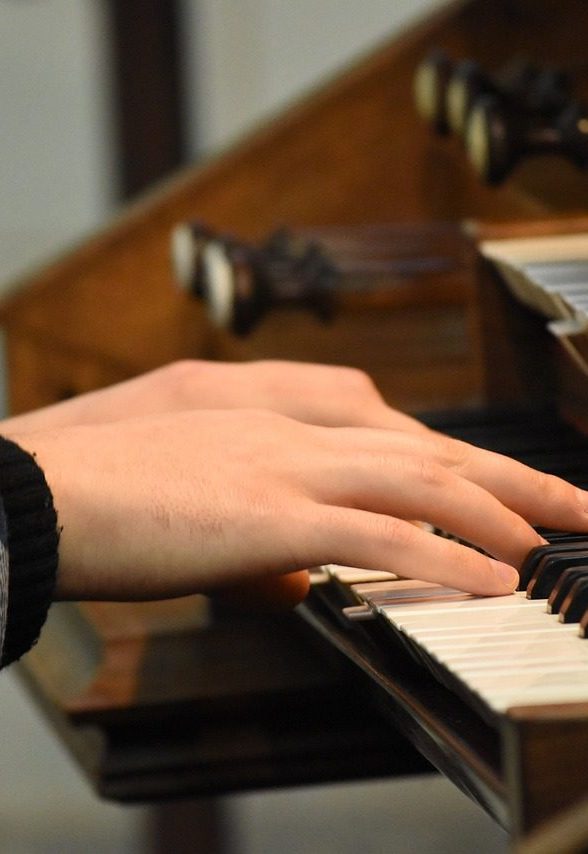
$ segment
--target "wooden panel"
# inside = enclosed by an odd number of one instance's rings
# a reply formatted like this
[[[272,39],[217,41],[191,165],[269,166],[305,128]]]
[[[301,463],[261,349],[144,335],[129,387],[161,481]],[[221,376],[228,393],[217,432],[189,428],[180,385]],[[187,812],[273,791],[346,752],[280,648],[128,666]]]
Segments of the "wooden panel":
[[[511,802],[510,806],[514,834],[522,836],[541,823],[552,818],[588,793],[588,783],[585,772],[585,759],[588,749],[588,720],[586,704],[572,705],[568,708],[544,708],[540,714],[530,709],[513,710],[505,731],[504,748],[505,770]]]
[[[367,304],[357,307],[352,316],[343,316],[326,325],[300,312],[277,312],[264,320],[251,336],[240,340],[227,333],[216,333],[212,352],[221,359],[238,360],[272,357],[336,364],[352,364],[369,372],[386,399],[399,408],[414,411],[475,403],[479,400],[480,365],[473,342],[471,319],[473,292],[465,283],[451,295],[437,282],[438,290],[436,294],[425,286],[409,287],[408,303],[386,308]]]
[[[514,299],[490,262],[481,258],[477,280],[478,296],[476,308],[481,356],[484,396],[491,402],[498,405],[553,404],[556,398],[555,363],[556,340],[547,332],[545,319]]]
[[[53,608],[39,644],[24,658],[20,668],[56,728],[102,795],[121,800],[148,800],[270,786],[407,773],[431,770],[405,739],[388,728],[365,704],[346,665],[328,645],[318,645],[316,637],[293,615],[266,615],[263,619],[234,611],[212,615],[203,597],[192,597],[172,603],[58,605]]]
[[[20,412],[40,407],[127,379],[132,373],[128,366],[85,352],[62,346],[60,342],[42,336],[19,333],[6,336],[6,356],[10,369],[8,376],[8,394],[12,410]]]
[[[21,293],[5,302],[1,318],[6,325],[54,335],[56,329],[63,344],[100,353],[137,371],[169,359],[207,351],[207,334],[200,312],[175,292],[169,267],[168,234],[176,221],[199,217],[222,229],[236,231],[244,237],[258,237],[282,222],[292,225],[393,220],[459,219],[463,217],[518,218],[548,213],[555,205],[541,185],[546,169],[526,169],[524,176],[497,190],[479,186],[455,140],[434,139],[417,117],[412,106],[411,81],[415,65],[430,46],[439,42],[458,55],[481,52],[482,59],[496,51],[495,61],[516,49],[512,39],[513,9],[525,8],[525,27],[515,32],[522,45],[540,44],[545,59],[562,48],[545,28],[546,4],[479,2],[454,4],[407,33],[210,164],[187,172],[145,199],[95,239],[22,284]],[[569,2],[558,5],[555,32],[576,43],[575,31],[588,31],[584,6]],[[585,193],[586,176],[575,174],[575,185]]]

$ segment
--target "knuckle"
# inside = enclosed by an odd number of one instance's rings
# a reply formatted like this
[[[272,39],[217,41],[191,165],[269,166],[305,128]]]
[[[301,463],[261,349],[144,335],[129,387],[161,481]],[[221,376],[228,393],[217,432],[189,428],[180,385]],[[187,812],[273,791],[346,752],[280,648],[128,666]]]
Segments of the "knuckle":
[[[458,470],[465,468],[471,458],[474,449],[468,443],[445,436],[441,435],[436,439],[437,441],[441,458],[446,464]]]
[[[250,371],[254,372],[269,381],[272,377],[282,377],[287,376],[288,371],[292,370],[294,363],[278,359],[259,359],[243,363],[243,367]]]
[[[462,542],[455,544],[456,554],[455,561],[459,570],[465,574],[471,575],[476,572],[478,573],[487,570],[489,563],[489,555],[474,546]]]
[[[267,409],[259,408],[248,408],[239,411],[243,431],[252,437],[258,435],[257,431],[262,430],[265,441],[274,434],[277,442],[278,435],[284,427],[289,423],[286,417]]]
[[[345,366],[335,368],[339,381],[345,385],[351,391],[367,396],[380,396],[371,377],[365,372],[358,368]]]
[[[166,366],[163,370],[166,374],[168,378],[175,380],[182,381],[193,376],[198,363],[194,360],[186,359],[181,359],[173,362]]]
[[[415,476],[422,485],[434,488],[443,488],[447,483],[447,473],[443,467],[431,459],[424,457],[417,457],[412,462]]]
[[[578,491],[575,487],[568,483],[553,475],[549,475],[539,472],[535,472],[535,482],[533,485],[544,499],[546,503],[556,505],[569,507],[575,511],[584,512]]]
[[[171,394],[176,399],[180,401],[189,400],[193,397],[194,391],[193,387],[198,367],[198,363],[193,360],[184,359],[176,361],[168,365],[159,372],[161,382],[167,394]]]
[[[239,417],[242,423],[242,429],[251,437],[256,437],[263,442],[268,450],[273,447],[283,454],[285,441],[301,442],[307,437],[308,426],[287,416],[269,409],[256,407],[252,408],[239,410]]]
[[[392,516],[382,516],[375,517],[372,522],[374,529],[373,534],[376,541],[395,547],[405,548],[411,546],[414,541],[416,534],[416,530],[410,523]]]
[[[567,485],[557,477],[543,473],[535,469],[529,469],[528,478],[528,489],[533,493],[540,496],[546,504],[550,504],[554,502],[561,502],[565,495],[567,498]]]
[[[488,566],[488,558],[469,546],[461,544],[451,543],[454,547],[451,556],[451,564],[452,572],[456,578],[467,580],[486,571]]]

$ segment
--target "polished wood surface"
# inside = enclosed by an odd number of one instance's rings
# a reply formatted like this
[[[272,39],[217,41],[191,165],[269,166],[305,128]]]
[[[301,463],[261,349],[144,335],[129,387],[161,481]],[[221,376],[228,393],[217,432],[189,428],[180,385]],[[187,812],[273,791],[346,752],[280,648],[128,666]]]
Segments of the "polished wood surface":
[[[385,726],[380,717],[363,701],[348,663],[322,642],[293,614],[252,614],[220,609],[213,614],[207,600],[198,596],[172,602],[141,604],[57,604],[52,609],[41,640],[22,663],[22,673],[59,732],[101,795],[123,801],[157,800],[257,788],[419,772],[430,768],[406,738]]]
[[[411,82],[416,64],[428,49],[439,44],[455,56],[474,56],[493,69],[518,50],[534,52],[545,62],[583,63],[588,32],[588,6],[579,0],[474,0],[449,4],[223,154],[157,188],[98,235],[23,282],[0,309],[8,356],[10,405],[14,412],[40,406],[184,357],[234,358],[285,357],[352,363],[369,370],[391,400],[412,409],[476,402],[485,395],[474,276],[429,291],[416,280],[400,301],[382,310],[364,303],[325,327],[303,315],[273,315],[249,338],[238,341],[210,327],[199,305],[174,287],[169,260],[169,232],[178,221],[198,219],[247,239],[258,239],[276,227],[385,221],[418,222],[475,220],[528,221],[572,215],[586,207],[588,176],[560,161],[541,159],[523,165],[504,186],[492,189],[479,185],[455,139],[435,139],[412,108]],[[531,771],[524,725],[513,728],[521,758],[505,778],[497,735],[478,723],[465,734],[458,707],[444,722],[435,685],[412,703],[403,687],[372,696],[373,672],[363,692],[347,659],[297,620],[225,612],[211,616],[203,599],[153,605],[61,605],[55,608],[38,647],[24,661],[21,669],[65,739],[104,795],[121,799],[143,799],[423,769],[411,744],[518,833],[536,823],[539,794],[532,809],[512,803],[509,791],[519,773]],[[586,88],[586,69],[578,65],[579,86]],[[528,744],[546,744],[543,732]]]
[[[370,222],[481,219],[523,219],[576,209],[585,201],[588,179],[567,164],[543,159],[526,164],[506,185],[496,189],[480,186],[455,139],[437,139],[417,116],[412,104],[412,79],[416,65],[431,46],[439,44],[458,55],[475,55],[483,62],[497,65],[516,50],[535,46],[544,61],[572,61],[582,56],[588,13],[581,2],[563,2],[553,16],[551,2],[475,2],[451,4],[389,44],[222,155],[201,167],[189,170],[147,196],[102,233],[27,280],[1,310],[10,349],[15,337],[26,338],[28,348],[45,345],[74,351],[86,360],[103,360],[119,376],[128,376],[178,357],[235,355],[234,344],[207,327],[200,308],[174,287],[169,261],[169,234],[176,222],[196,218],[246,238],[258,238],[277,226]],[[428,382],[426,366],[414,374],[419,391],[396,392],[395,359],[410,360],[411,354],[400,346],[387,357],[383,346],[379,360],[364,352],[367,319],[343,316],[331,330],[303,322],[294,353],[319,360],[344,360],[350,349],[359,365],[369,368],[374,362],[378,381],[399,404],[415,407],[456,403],[477,393],[476,351],[468,332],[467,291],[459,307],[448,300],[443,334],[436,330],[440,344],[446,335],[446,353],[431,362],[432,378]],[[285,354],[283,318],[278,316],[268,320],[236,354],[242,358]],[[49,402],[49,394],[29,393],[29,383],[11,372],[10,401],[15,412]],[[433,321],[421,311],[424,301],[415,287],[413,312],[401,324],[413,323],[423,337]],[[64,382],[71,391],[87,390],[87,375],[75,376],[75,362]],[[335,353],[337,335],[347,335],[345,352]],[[446,390],[441,394],[434,391],[439,380]]]

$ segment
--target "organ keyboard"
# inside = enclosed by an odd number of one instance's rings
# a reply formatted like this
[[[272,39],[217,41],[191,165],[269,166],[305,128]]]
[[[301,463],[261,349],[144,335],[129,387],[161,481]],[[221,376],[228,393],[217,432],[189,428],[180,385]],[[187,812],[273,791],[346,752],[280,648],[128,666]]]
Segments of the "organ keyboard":
[[[502,713],[512,706],[588,700],[588,646],[581,641],[579,622],[562,626],[547,610],[547,599],[528,600],[523,590],[511,596],[484,598],[441,587],[424,587],[418,583],[390,582],[384,589],[379,585],[357,585],[355,593],[431,673],[451,685],[454,680],[471,692],[473,702],[483,704],[490,713]]]
[[[582,769],[588,742],[588,642],[585,638],[587,610],[588,536],[542,530],[549,545],[532,551],[521,571],[521,588],[512,596],[484,598],[426,582],[398,578],[389,573],[331,565],[315,570],[311,597],[301,610],[307,619],[366,672],[383,693],[378,700],[421,747],[425,755],[509,827],[519,833],[552,814],[568,798],[588,790]],[[478,412],[441,418],[439,424],[446,432],[584,485],[588,482],[588,440],[548,410],[523,413]],[[558,797],[562,755],[571,768],[580,756],[576,774]],[[532,775],[526,765],[529,750],[533,756]],[[517,787],[508,784],[509,774],[517,776]],[[558,739],[566,741],[563,755]]]

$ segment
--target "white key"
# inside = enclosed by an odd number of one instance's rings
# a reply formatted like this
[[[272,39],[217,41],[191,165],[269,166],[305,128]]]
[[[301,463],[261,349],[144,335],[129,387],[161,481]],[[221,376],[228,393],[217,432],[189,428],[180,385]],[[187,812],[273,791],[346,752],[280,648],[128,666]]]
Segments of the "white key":
[[[326,571],[333,577],[342,583],[349,585],[370,582],[374,582],[393,581],[398,578],[394,573],[363,568],[343,566],[343,565],[330,564],[325,566]]]
[[[469,676],[467,684],[472,688],[480,693],[491,695],[494,693],[503,694],[510,690],[513,694],[515,689],[522,692],[531,688],[535,689],[559,685],[575,684],[583,684],[588,693],[588,668],[579,666],[573,662],[568,665],[564,664],[556,668],[532,667],[525,671],[499,674],[481,673]]]
[[[447,600],[421,590],[420,601],[403,601],[409,592],[403,589],[403,595],[378,607],[378,612],[397,630],[413,641],[417,647],[452,674],[494,710],[503,711],[513,705],[538,704],[588,699],[588,643],[579,637],[579,624],[559,624],[557,616],[546,613],[547,600],[528,600],[522,591],[510,596],[489,598],[468,596]]]
[[[493,693],[493,695],[483,697],[485,703],[497,712],[502,713],[515,706],[526,706],[581,702],[586,702],[588,698],[588,685],[568,682],[563,685],[543,686],[536,688],[528,688],[524,690],[513,690]]]
[[[588,648],[577,634],[577,626],[573,625],[574,634],[566,634],[562,639],[558,637],[545,640],[545,636],[535,632],[524,636],[522,640],[509,638],[508,640],[489,642],[483,645],[464,642],[447,646],[437,644],[433,645],[436,657],[452,665],[465,664],[469,662],[494,662],[506,659],[510,661],[523,661],[528,657],[540,655],[552,659],[565,653],[573,654],[573,650],[586,648],[588,655]]]
[[[428,609],[434,605],[438,607],[447,604],[472,601],[473,597],[468,593],[438,586],[429,582],[422,582],[422,586],[415,588],[414,582],[399,581],[392,584],[362,585],[354,585],[353,590],[356,595],[376,607],[417,606],[424,605]]]
[[[474,662],[460,663],[443,661],[447,668],[468,683],[479,676],[482,678],[501,675],[520,674],[526,675],[531,672],[557,672],[570,669],[570,667],[585,667],[588,677],[588,651],[579,644],[575,650],[568,650],[565,658],[554,662],[553,658],[546,655],[527,656],[515,661]]]
[[[436,634],[431,639],[431,644],[439,653],[450,652],[474,657],[482,657],[487,654],[500,654],[501,650],[506,650],[511,654],[517,654],[517,650],[525,650],[536,645],[552,647],[555,642],[561,638],[568,638],[575,642],[578,638],[577,624],[567,624],[563,626],[550,626],[539,629],[532,627],[519,632],[509,632],[497,636],[496,632],[489,632],[472,635],[472,632],[455,634]],[[425,645],[431,637],[424,632],[420,634],[415,631],[414,638]],[[558,632],[554,638],[554,631]]]
[[[417,612],[408,612],[404,615],[394,614],[390,622],[407,632],[421,628],[448,628],[456,625],[473,628],[494,627],[496,632],[500,633],[512,626],[533,625],[537,626],[537,611],[546,621],[552,620],[557,624],[557,616],[547,615],[536,603],[532,603],[528,606],[522,605],[501,610],[483,611],[468,610],[456,611],[439,611],[429,615]]]

